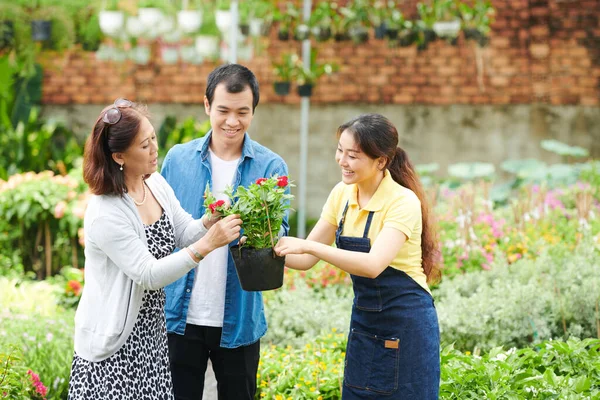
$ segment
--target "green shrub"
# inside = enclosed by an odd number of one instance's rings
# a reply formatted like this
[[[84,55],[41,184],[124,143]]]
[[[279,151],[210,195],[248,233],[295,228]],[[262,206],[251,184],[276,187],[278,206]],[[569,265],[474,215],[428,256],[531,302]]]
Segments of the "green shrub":
[[[263,342],[286,346],[290,345],[297,347],[311,341],[315,337],[325,332],[330,332],[334,329],[340,332],[348,332],[353,297],[351,285],[337,285],[316,289],[310,288],[303,279],[294,279],[292,285],[288,284],[287,288],[264,293],[268,330]],[[290,281],[288,275],[285,280]]]
[[[557,245],[554,249],[546,249],[537,260],[521,260],[509,265],[499,260],[490,271],[473,272],[442,283],[434,292],[440,324],[442,343],[454,343],[457,348],[467,350],[476,348],[489,349],[500,345],[521,347],[553,338],[565,338],[571,335],[582,337],[593,337],[597,335],[597,309],[600,296],[600,254],[591,241],[598,239],[589,237],[586,242],[581,244],[573,253],[568,246]]]
[[[48,282],[34,282],[11,280],[0,278],[0,310],[0,357],[14,354],[18,359],[11,368],[21,379],[23,371],[31,370],[39,375],[39,379],[48,390],[47,399],[65,399],[68,391],[68,383],[73,352],[74,312],[70,310],[65,310],[57,304],[57,295],[60,289]],[[9,397],[13,398],[31,398],[29,397]],[[14,348],[20,349],[15,353]]]
[[[449,345],[441,350],[441,374],[440,399],[521,399],[525,398],[556,399],[597,399],[600,394],[600,339],[580,340],[573,338],[565,342],[560,340],[542,342],[535,348],[511,349],[506,351],[501,348],[494,348],[484,355],[463,354]],[[340,399],[342,385],[346,340],[346,335],[336,332],[331,332],[314,338],[300,349],[289,346],[272,346],[263,348],[259,365],[257,399]]]

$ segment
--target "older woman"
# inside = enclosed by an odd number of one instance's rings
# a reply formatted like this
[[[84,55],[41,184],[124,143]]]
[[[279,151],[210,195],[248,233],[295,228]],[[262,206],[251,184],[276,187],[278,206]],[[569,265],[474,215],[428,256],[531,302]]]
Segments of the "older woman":
[[[182,209],[171,188],[157,171],[158,150],[155,130],[149,122],[145,107],[124,99],[119,99],[102,111],[85,146],[84,163],[84,178],[94,195],[88,206],[84,220],[85,242],[85,286],[75,319],[75,351],[70,380],[69,399],[173,399],[172,383],[170,374],[164,309],[165,295],[162,288],[180,278],[197,266],[200,260],[210,252],[235,240],[239,235],[241,221],[237,215],[218,220],[195,220]],[[171,255],[176,246],[182,250]]]

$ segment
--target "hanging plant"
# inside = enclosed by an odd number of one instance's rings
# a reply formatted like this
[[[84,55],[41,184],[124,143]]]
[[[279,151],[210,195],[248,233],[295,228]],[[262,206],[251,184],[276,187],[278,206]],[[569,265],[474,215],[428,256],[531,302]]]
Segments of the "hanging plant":
[[[477,0],[472,7],[465,3],[460,3],[458,7],[459,12],[462,23],[462,28],[465,35],[465,39],[475,41],[479,46],[484,47],[489,43],[489,34],[491,30],[490,25],[494,20],[495,10],[492,6],[490,1],[485,1]]]

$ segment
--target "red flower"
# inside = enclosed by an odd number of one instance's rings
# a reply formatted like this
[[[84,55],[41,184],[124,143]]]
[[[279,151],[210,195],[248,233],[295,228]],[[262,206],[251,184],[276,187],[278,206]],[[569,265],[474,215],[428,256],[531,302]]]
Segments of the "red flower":
[[[258,185],[262,185],[266,180],[267,182],[267,178],[260,178],[256,180],[256,184]]]
[[[75,296],[79,296],[81,292],[82,288],[82,286],[80,282],[76,280],[69,280],[67,283],[67,287],[66,291],[68,292],[72,292]]]
[[[210,204],[209,207],[209,208],[211,211],[211,213],[215,213],[216,212],[216,208],[219,207],[223,206],[225,203],[225,201],[223,200],[219,200],[215,202]]]
[[[288,184],[288,177],[286,176],[282,176],[278,178],[277,186],[282,187],[286,187]]]

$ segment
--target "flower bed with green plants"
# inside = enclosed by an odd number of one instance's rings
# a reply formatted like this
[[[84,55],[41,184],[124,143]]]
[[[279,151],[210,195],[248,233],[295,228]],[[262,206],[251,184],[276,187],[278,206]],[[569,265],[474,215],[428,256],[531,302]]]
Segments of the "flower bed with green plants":
[[[534,348],[494,348],[483,354],[462,353],[449,345],[443,348],[441,354],[441,374],[440,399],[521,399],[525,398],[564,399],[596,399],[600,394],[600,339],[589,339],[581,340],[573,338],[566,341],[560,340],[544,341]],[[271,346],[263,350],[258,372],[258,388],[256,399],[308,399],[327,400],[340,399],[343,385],[343,372],[346,343],[346,335],[334,331],[314,338],[302,347]]]

